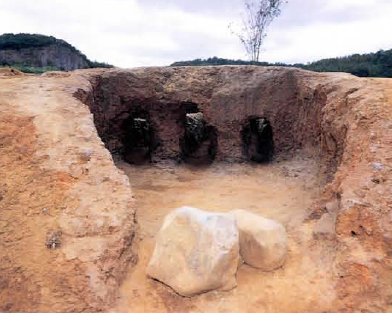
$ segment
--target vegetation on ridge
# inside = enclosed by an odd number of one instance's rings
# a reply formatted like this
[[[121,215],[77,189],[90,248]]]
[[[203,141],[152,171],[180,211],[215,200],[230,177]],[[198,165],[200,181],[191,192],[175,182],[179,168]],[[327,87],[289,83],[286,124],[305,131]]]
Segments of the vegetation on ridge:
[[[8,33],[6,34],[0,35],[0,50],[18,50],[26,48],[36,48],[45,47],[51,45],[59,45],[67,48],[74,53],[85,59],[90,68],[104,67],[107,68],[114,67],[106,63],[94,61],[90,61],[85,55],[76,48],[67,42],[61,39],[58,39],[52,36],[48,36],[39,34],[29,34],[25,33],[15,34]],[[32,73],[42,73],[46,71],[61,70],[60,68],[55,67],[51,66],[43,67],[32,67],[27,64],[10,64],[5,62],[1,62],[0,66],[11,66],[17,68],[23,72]]]
[[[283,66],[296,67],[319,72],[345,72],[362,77],[392,77],[392,49],[390,50],[381,50],[375,53],[358,54],[342,57],[325,59],[310,63],[304,64],[299,63],[295,64],[275,63],[248,61],[227,59],[215,57],[206,59],[197,59],[186,61],[175,62],[170,66],[193,66],[226,65],[246,65],[269,66]],[[0,35],[0,50],[19,50],[25,48],[37,48],[52,45],[59,45],[66,47],[86,60],[90,68],[103,67],[112,67],[112,65],[95,61],[91,61],[75,47],[63,40],[54,37],[37,34],[28,34],[23,33],[19,34],[6,34]],[[4,62],[0,62],[0,66],[11,66],[27,73],[42,73],[47,71],[60,70],[60,68],[52,66],[40,67],[33,67],[28,64],[9,64]]]
[[[182,61],[171,64],[171,66],[198,66],[221,65],[246,65],[269,66],[283,66],[296,67],[319,72],[346,72],[361,77],[392,77],[392,50],[381,50],[375,53],[362,54],[356,54],[349,56],[325,59],[307,64],[296,63],[298,64],[273,63],[263,62],[257,62],[238,60],[234,60],[215,57],[206,59],[196,59],[188,61]]]

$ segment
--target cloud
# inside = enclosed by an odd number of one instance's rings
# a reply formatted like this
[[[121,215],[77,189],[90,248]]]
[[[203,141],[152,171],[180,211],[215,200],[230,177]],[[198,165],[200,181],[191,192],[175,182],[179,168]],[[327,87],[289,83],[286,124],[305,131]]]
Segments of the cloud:
[[[328,0],[308,1],[303,1],[291,1],[280,18],[273,24],[266,40],[264,58],[268,61],[274,61],[283,60],[290,63],[314,61],[318,59],[359,53],[372,52],[381,49],[392,49],[392,38],[385,32],[392,27],[392,20],[389,16],[392,12],[392,2],[380,0]]]
[[[227,27],[229,23],[240,19],[242,0],[220,1],[222,0],[139,0],[97,0],[93,1],[59,0],[0,0],[0,28],[2,32],[14,32],[42,33],[64,39],[78,48],[91,59],[103,61],[124,67],[159,65],[167,65],[175,61],[204,57],[217,56],[237,59],[245,57],[244,51],[236,37],[231,34]],[[386,0],[291,0],[284,8],[282,15],[272,24],[264,46],[263,60],[289,62],[305,62],[327,57],[392,48],[392,37],[386,35],[386,31],[392,28],[392,3]]]

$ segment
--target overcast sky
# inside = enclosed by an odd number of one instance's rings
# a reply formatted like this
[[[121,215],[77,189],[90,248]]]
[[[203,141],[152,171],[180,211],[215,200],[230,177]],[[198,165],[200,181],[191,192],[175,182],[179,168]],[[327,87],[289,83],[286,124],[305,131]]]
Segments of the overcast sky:
[[[122,67],[166,65],[176,61],[216,56],[237,59],[247,59],[239,40],[227,29],[230,22],[240,22],[243,0],[0,0],[0,33],[39,33],[53,36],[66,40],[84,53],[92,60],[103,61]],[[312,61],[323,58],[388,49],[392,49],[392,0],[290,0],[283,8],[282,14],[271,25],[263,49],[261,61],[294,63]]]

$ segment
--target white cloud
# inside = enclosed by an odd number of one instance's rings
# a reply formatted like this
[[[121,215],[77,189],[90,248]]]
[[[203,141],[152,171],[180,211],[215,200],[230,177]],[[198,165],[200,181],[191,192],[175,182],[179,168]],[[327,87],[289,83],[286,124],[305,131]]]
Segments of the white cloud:
[[[91,59],[103,61],[124,67],[156,65],[167,65],[174,61],[213,56],[233,58],[244,58],[244,52],[237,39],[230,32],[227,27],[239,13],[241,6],[241,0],[234,0],[225,4],[219,0],[202,1],[195,5],[192,1],[176,0],[169,1],[103,0],[88,1],[76,0],[0,0],[0,31],[5,32],[14,32],[42,33],[64,39],[78,48]],[[392,48],[392,38],[387,32],[392,26],[392,2],[385,0],[292,0],[284,9],[283,14],[272,25],[264,47],[263,59],[269,61],[304,62],[327,57]]]
[[[375,52],[380,49],[392,49],[392,37],[387,34],[392,27],[392,2],[377,0],[327,0],[324,6],[319,6],[324,18],[320,20],[314,20],[309,17],[309,22],[304,25],[301,20],[295,21],[291,20],[289,26],[284,18],[290,18],[290,10],[295,5],[295,1],[291,1],[291,7],[287,7],[281,20],[276,21],[272,27],[265,43],[265,49],[264,58],[268,61],[307,62],[330,57],[342,56],[357,53]]]
[[[357,7],[367,7],[375,4],[378,1],[370,0],[360,0],[362,1],[354,0],[330,0],[325,2],[325,9],[328,10],[345,9],[352,6]]]

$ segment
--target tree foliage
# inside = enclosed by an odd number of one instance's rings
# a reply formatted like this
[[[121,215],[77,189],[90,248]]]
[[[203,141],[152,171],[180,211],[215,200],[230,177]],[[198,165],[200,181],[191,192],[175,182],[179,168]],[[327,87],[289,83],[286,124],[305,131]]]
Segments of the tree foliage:
[[[175,62],[169,66],[208,66],[231,65],[247,65],[268,66],[288,66],[287,64],[281,63],[270,63],[266,62],[248,61],[237,59],[237,60],[221,58],[214,56],[215,57],[204,59],[196,59],[188,61],[183,61]]]
[[[18,50],[24,48],[30,48],[35,47],[35,48],[48,46],[55,44],[63,46],[68,48],[72,51],[79,54],[84,56],[80,51],[70,44],[63,40],[56,38],[52,36],[48,36],[37,34],[29,34],[25,33],[15,34],[8,33],[0,36],[0,50],[5,50],[9,49]]]
[[[392,49],[385,51],[381,50],[375,53],[363,54],[356,54],[349,56],[325,59],[300,66],[306,69],[321,72],[345,72],[362,77],[392,77]]]
[[[280,15],[281,11],[280,7],[284,1],[282,0],[245,0],[245,15],[243,18],[240,30],[236,31],[233,25],[229,26],[233,33],[237,35],[244,47],[251,61],[255,62],[259,62],[260,53],[262,44],[267,34],[267,29],[274,19],[276,17]]]

